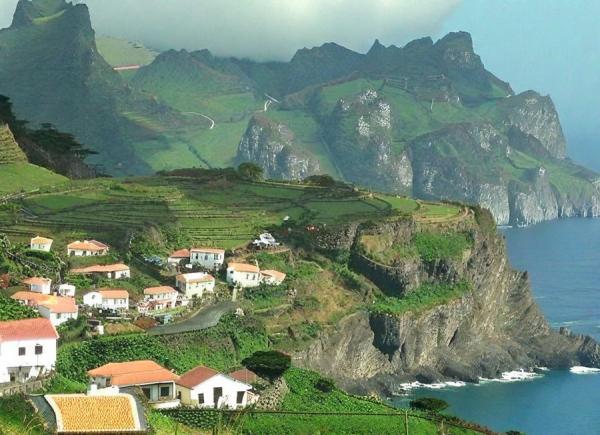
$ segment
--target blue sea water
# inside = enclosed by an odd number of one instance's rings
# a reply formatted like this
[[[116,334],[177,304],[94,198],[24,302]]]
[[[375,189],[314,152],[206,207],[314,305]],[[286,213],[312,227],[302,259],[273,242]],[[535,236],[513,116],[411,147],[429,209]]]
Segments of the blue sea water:
[[[567,326],[576,333],[589,334],[600,341],[600,219],[566,219],[548,222],[526,228],[513,228],[502,230],[506,237],[510,261],[515,268],[529,271],[532,286],[536,299],[553,327]],[[520,430],[532,435],[556,435],[570,434],[577,435],[600,434],[600,374],[574,374],[566,370],[548,372],[542,376],[531,380],[516,382],[494,382],[435,390],[427,389],[412,390],[411,397],[438,397],[450,403],[450,412],[465,419],[477,422],[497,431]]]

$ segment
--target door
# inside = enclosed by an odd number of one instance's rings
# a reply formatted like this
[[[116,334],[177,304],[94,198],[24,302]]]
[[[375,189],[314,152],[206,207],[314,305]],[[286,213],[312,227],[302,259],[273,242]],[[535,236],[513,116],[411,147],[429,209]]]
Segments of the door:
[[[222,387],[215,387],[213,390],[213,396],[214,406],[215,408],[219,406],[219,401],[220,399],[223,395],[223,391]]]

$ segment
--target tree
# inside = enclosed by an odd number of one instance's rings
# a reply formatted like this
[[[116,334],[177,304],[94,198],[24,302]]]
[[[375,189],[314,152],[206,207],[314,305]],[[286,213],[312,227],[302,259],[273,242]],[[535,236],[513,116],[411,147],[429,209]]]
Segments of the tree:
[[[324,187],[332,187],[336,185],[336,181],[330,176],[325,174],[323,175],[313,175],[306,178],[304,180],[305,183],[319,186]]]
[[[259,181],[263,179],[264,172],[262,168],[258,165],[254,163],[248,162],[244,162],[246,163],[241,163],[238,167],[238,172],[241,177],[246,180],[253,181]]]
[[[422,398],[415,399],[410,402],[410,406],[413,408],[428,412],[438,413],[449,407],[449,404],[443,400],[435,398],[422,397]]]
[[[290,356],[277,351],[259,351],[241,361],[245,367],[261,376],[265,377],[272,380],[280,376],[291,367],[291,358]]]

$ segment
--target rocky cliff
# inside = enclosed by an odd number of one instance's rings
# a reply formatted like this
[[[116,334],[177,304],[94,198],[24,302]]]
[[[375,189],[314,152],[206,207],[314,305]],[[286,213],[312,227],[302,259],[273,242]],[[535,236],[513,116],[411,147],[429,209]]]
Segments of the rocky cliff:
[[[526,273],[513,270],[508,263],[503,238],[488,223],[485,231],[472,214],[454,223],[421,223],[406,219],[375,226],[362,226],[345,233],[353,242],[353,268],[370,278],[388,294],[401,299],[409,291],[417,291],[424,282],[435,283],[465,281],[470,282],[470,289],[450,302],[421,311],[388,314],[372,311],[360,311],[342,320],[334,331],[324,333],[306,350],[295,355],[296,363],[316,370],[334,378],[347,389],[358,392],[377,391],[388,393],[398,391],[402,382],[417,380],[431,382],[450,379],[477,382],[479,378],[495,378],[505,371],[538,366],[555,367],[568,367],[573,365],[600,366],[600,347],[593,339],[551,329],[534,301]],[[422,231],[442,232],[455,231],[468,233],[474,242],[459,259],[430,262],[400,257],[385,265],[376,262],[364,244],[365,237],[381,237],[385,242],[376,249],[384,249],[404,243]]]

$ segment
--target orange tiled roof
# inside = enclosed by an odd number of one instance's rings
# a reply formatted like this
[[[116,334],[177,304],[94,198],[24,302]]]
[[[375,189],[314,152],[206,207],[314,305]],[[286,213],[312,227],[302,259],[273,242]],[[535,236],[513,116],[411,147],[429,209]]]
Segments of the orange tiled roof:
[[[129,294],[127,290],[119,289],[100,289],[96,292],[100,293],[103,298],[113,299],[115,298],[119,298],[121,299],[130,297],[129,296]]]
[[[36,304],[45,299],[49,296],[48,295],[44,295],[40,293],[36,292],[24,291],[18,291],[11,296],[12,299],[22,301],[31,301],[35,303]]]
[[[220,373],[210,367],[199,366],[183,374],[176,382],[177,384],[185,387],[191,389],[195,388],[196,386]]]
[[[228,376],[232,378],[241,382],[247,383],[251,383],[255,382],[258,378],[257,374],[245,368],[229,373]]]
[[[168,256],[171,258],[189,258],[190,256],[190,250],[186,249],[181,249],[173,252]]]
[[[36,318],[32,319],[27,319],[12,321],[0,322],[0,342],[23,340],[46,339],[58,338],[58,334],[56,330],[49,320],[44,318]]]
[[[169,286],[160,286],[158,287],[152,287],[144,289],[144,294],[147,295],[153,295],[166,294],[177,293],[177,291],[173,288]]]
[[[136,361],[117,363],[110,363],[87,372],[90,377],[106,377],[111,379],[111,384],[116,386],[139,385],[155,383],[176,381],[179,377],[175,374],[151,360]]]
[[[108,249],[107,245],[101,242],[94,240],[84,240],[83,242],[79,241],[76,241],[69,244],[67,246],[68,249],[76,250],[93,251],[100,251]]]
[[[71,272],[74,273],[104,273],[122,271],[129,270],[129,266],[121,263],[106,265],[93,265],[88,267],[82,268],[72,269]]]
[[[278,281],[282,281],[285,279],[286,275],[285,273],[274,270],[261,270],[261,274],[266,275],[270,277],[272,277]]]
[[[51,284],[51,280],[47,278],[37,277],[32,277],[24,280],[23,281],[24,284],[31,285],[47,285]]]
[[[73,313],[78,312],[78,308],[73,298],[57,296],[47,296],[38,302],[38,305],[46,307],[50,312],[55,313]]]
[[[135,401],[130,394],[100,395],[67,394],[45,395],[46,400],[56,415],[57,429],[59,433],[86,433],[90,432],[103,433],[117,433],[137,431],[141,431],[142,429]]]
[[[198,248],[193,248],[192,247],[191,252],[202,252],[220,254],[224,254],[225,252],[225,250],[216,248],[208,248],[200,247]]]
[[[35,237],[30,240],[31,245],[32,244],[52,244],[53,242],[53,240],[51,239],[38,236]]]
[[[259,272],[259,268],[255,265],[250,264],[246,263],[228,263],[228,269],[230,268],[237,272],[242,272],[257,273]]]
[[[216,280],[213,276],[209,274],[198,272],[200,273],[195,273],[183,274],[177,275],[176,280],[179,281],[184,281],[188,283],[206,282],[210,282]]]

